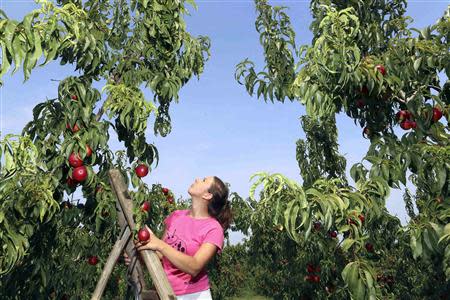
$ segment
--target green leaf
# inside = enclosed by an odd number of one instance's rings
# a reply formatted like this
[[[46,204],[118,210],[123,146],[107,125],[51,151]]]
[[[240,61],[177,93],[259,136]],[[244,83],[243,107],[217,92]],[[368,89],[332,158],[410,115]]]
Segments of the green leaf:
[[[413,252],[413,254],[414,260],[422,255],[422,245],[420,241],[417,241],[417,239],[415,235],[411,234],[410,243],[411,248]]]
[[[30,60],[30,67],[33,68],[37,65],[36,64],[37,60],[41,57],[42,53],[41,40],[39,33],[36,29],[34,32],[34,51],[32,56]]]
[[[0,46],[2,49],[2,62],[0,70],[0,79],[2,78],[4,74],[6,74],[10,67],[11,63],[10,59],[8,57],[7,53],[7,49],[5,43],[1,42],[0,41]]]
[[[350,248],[356,241],[356,240],[350,238],[346,238],[342,243],[341,246],[343,250],[343,251],[347,252]]]
[[[417,71],[418,71],[418,70],[420,67],[422,61],[422,57],[420,57],[414,61],[414,70]]]
[[[441,165],[436,168],[437,172],[437,187],[438,185],[437,191],[443,190],[442,189],[446,181],[447,173],[446,169],[444,165]]]
[[[46,205],[42,205],[40,208],[40,212],[39,217],[41,222],[45,221],[44,220],[45,215],[47,211],[47,207]]]
[[[22,63],[24,57],[26,53],[26,49],[25,51],[24,46],[20,38],[20,33],[14,35],[12,42],[13,53],[14,67],[12,74],[14,74],[20,67]]]
[[[368,270],[364,270],[365,277],[366,279],[367,285],[369,288],[369,289],[373,287],[373,278],[371,274]]]

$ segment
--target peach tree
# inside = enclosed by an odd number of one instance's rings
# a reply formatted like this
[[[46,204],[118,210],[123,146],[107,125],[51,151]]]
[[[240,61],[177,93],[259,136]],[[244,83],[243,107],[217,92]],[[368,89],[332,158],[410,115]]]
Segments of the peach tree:
[[[251,94],[270,102],[299,101],[306,107],[306,115],[300,118],[307,139],[297,141],[297,159],[303,180],[301,184],[287,178],[281,174],[256,173],[250,199],[236,201],[247,211],[238,217],[241,230],[255,232],[250,239],[256,260],[270,261],[270,252],[287,261],[288,267],[279,278],[269,277],[266,295],[274,294],[281,298],[299,298],[374,299],[409,295],[417,297],[448,297],[450,274],[450,154],[448,121],[450,104],[450,55],[449,51],[450,15],[448,10],[435,24],[419,30],[410,27],[411,18],[405,15],[407,0],[376,1],[350,1],[312,0],[309,5],[314,21],[309,25],[314,37],[309,45],[296,46],[295,33],[284,7],[272,6],[263,0],[255,0],[258,15],[255,23],[264,52],[265,68],[258,72],[254,63],[247,59],[237,65],[235,78]],[[343,112],[363,129],[354,131],[371,142],[365,157],[349,169],[353,185],[345,173],[347,160],[339,153],[336,116]],[[405,188],[404,202],[410,221],[403,227],[398,218],[390,215],[385,204],[391,190]],[[282,282],[297,277],[297,289],[283,292],[273,290]],[[287,247],[286,236],[299,245]],[[282,233],[277,233],[266,226],[269,222]],[[259,202],[255,196],[256,189],[261,189]],[[298,272],[303,272],[305,280],[299,280]],[[304,267],[289,269],[290,264]],[[283,269],[283,263],[276,261],[278,267]]]
[[[132,188],[130,192],[135,204],[134,212],[137,224],[147,223],[160,235],[162,219],[177,206],[172,191],[158,184],[148,185],[142,180],[158,163],[158,152],[155,146],[146,140],[147,121],[151,118],[154,135],[165,136],[171,132],[170,104],[179,101],[178,91],[193,77],[200,75],[209,56],[209,38],[202,36],[194,37],[187,32],[184,16],[189,14],[186,3],[196,8],[194,1],[124,0],[60,0],[56,1],[38,0],[36,9],[26,14],[22,21],[7,18],[7,12],[0,11],[0,45],[1,51],[0,80],[9,72],[14,73],[22,68],[25,81],[31,76],[34,68],[43,66],[55,60],[62,64],[71,64],[77,74],[60,80],[56,98],[43,101],[33,108],[33,119],[24,127],[21,135],[7,135],[0,141],[0,279],[0,292],[5,298],[40,299],[56,298],[85,299],[90,297],[108,254],[119,233],[117,223],[115,201],[108,179],[108,169],[119,168]],[[105,294],[110,298],[126,292],[125,266],[119,267],[115,271]],[[114,153],[111,149],[110,133],[115,133],[126,149]],[[153,99],[146,99],[143,89],[149,89]],[[103,86],[101,91],[93,86]]]

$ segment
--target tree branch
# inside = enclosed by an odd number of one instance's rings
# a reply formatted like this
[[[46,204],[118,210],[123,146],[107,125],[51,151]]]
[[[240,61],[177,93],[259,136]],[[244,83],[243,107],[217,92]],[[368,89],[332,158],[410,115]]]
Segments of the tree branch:
[[[400,97],[399,97],[395,95],[392,97],[394,98],[398,101],[405,104],[412,100],[416,96],[419,91],[419,89],[418,89],[409,97],[407,97],[405,92],[402,90],[399,91],[399,93]]]
[[[413,99],[417,94],[419,90],[416,90],[410,97],[406,98],[406,103],[407,103]]]
[[[437,91],[437,92],[441,92],[441,88],[436,86],[430,85],[428,85],[428,88],[431,88]]]
[[[105,104],[106,103],[108,99],[106,99],[97,113],[95,118],[97,122],[100,121],[101,118],[104,112],[104,108]]]
[[[100,109],[99,110],[96,115],[96,121],[99,122],[104,112],[105,108],[105,103],[108,101],[109,97],[108,97],[103,103]],[[119,84],[121,82],[121,78],[119,76],[113,75],[111,77],[115,84]]]

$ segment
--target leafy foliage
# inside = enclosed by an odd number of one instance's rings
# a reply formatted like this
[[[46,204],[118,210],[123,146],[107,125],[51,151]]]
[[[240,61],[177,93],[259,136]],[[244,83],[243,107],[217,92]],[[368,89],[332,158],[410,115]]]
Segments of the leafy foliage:
[[[299,139],[297,143],[296,155],[303,181],[303,186],[308,187],[312,185],[316,180],[323,177],[332,178],[339,178],[345,181],[345,169],[346,163],[345,158],[338,153],[336,121],[332,117],[328,117],[321,120],[316,120],[306,116],[302,116],[302,125],[307,137],[306,141]]]
[[[138,229],[146,223],[160,236],[163,218],[176,208],[173,193],[164,194],[157,183],[149,187],[135,172],[137,165],[144,165],[150,170],[158,164],[158,151],[154,145],[146,141],[147,122],[154,113],[153,133],[165,136],[170,133],[171,123],[169,112],[170,104],[178,99],[179,90],[193,77],[200,75],[209,56],[209,37],[193,37],[187,31],[183,17],[189,13],[184,3],[197,7],[193,1],[125,0],[101,0],[97,1],[61,0],[56,1],[40,0],[36,9],[26,15],[22,21],[11,20],[0,10],[0,46],[2,53],[0,79],[11,70],[12,75],[22,67],[25,80],[29,78],[33,69],[55,60],[62,64],[71,64],[79,74],[61,80],[58,87],[58,97],[38,104],[33,108],[33,119],[24,128],[21,137],[6,136],[1,142],[0,189],[0,238],[4,246],[0,253],[1,294],[10,299],[87,298],[93,290],[107,255],[118,235],[115,197],[110,187],[108,173],[111,168],[119,169],[127,182],[135,208],[134,215]],[[124,296],[127,282],[120,280],[109,283],[105,296],[111,298],[119,295]],[[115,131],[120,141],[124,142],[126,150],[113,153],[109,146],[111,131]],[[153,95],[152,102],[144,98],[143,88],[148,88]],[[94,266],[85,261],[91,256],[97,256],[100,262]],[[151,209],[148,213],[140,209],[145,200],[151,203]],[[106,83],[101,92],[92,86],[103,79]],[[119,267],[113,275],[124,277],[125,268]],[[83,199],[74,199],[74,192],[79,188]]]
[[[1,171],[0,201],[1,205],[0,216],[0,236],[2,247],[0,254],[0,275],[7,273],[19,262],[24,259],[30,245],[29,238],[35,233],[35,227],[49,221],[59,209],[59,205],[53,198],[52,193],[56,183],[50,177],[45,176],[48,171],[43,162],[39,160],[38,152],[29,137],[8,135],[0,142],[0,162],[5,161],[0,166]]]
[[[226,245],[220,255],[216,255],[212,261],[208,264],[208,275],[211,285],[212,297],[219,300],[226,299],[231,296],[235,296],[245,286],[251,284],[249,276],[252,272],[252,266],[248,264],[249,253],[248,252],[246,246],[240,244],[236,245]]]
[[[260,36],[260,42],[264,49],[266,64],[265,70],[257,73],[254,68],[255,64],[247,59],[239,64],[238,64],[235,77],[240,84],[244,84],[247,91],[252,96],[254,89],[258,83],[257,97],[263,95],[266,102],[268,98],[273,102],[274,98],[282,103],[287,96],[292,102],[293,98],[292,92],[289,88],[294,80],[294,56],[291,50],[296,48],[295,43],[295,34],[290,25],[290,20],[287,14],[283,11],[284,7],[273,7],[267,4],[267,1],[256,1],[256,8],[259,14],[255,23],[256,29]],[[241,82],[241,77],[245,77],[245,82]]]
[[[273,225],[283,224],[290,238],[302,246],[309,242],[323,245],[323,241],[312,240],[317,229],[333,230],[342,235],[336,246],[346,259],[340,270],[344,285],[330,293],[335,297],[347,295],[355,299],[372,299],[401,295],[400,291],[408,291],[420,298],[430,292],[432,278],[440,278],[432,293],[436,297],[445,297],[449,287],[441,279],[444,273],[449,281],[448,240],[445,231],[450,220],[449,209],[449,132],[443,117],[448,121],[449,53],[449,16],[448,12],[435,24],[420,30],[408,27],[411,18],[405,16],[406,0],[382,1],[346,1],[312,0],[310,6],[313,18],[310,28],[314,34],[311,44],[284,50],[277,53],[265,51],[266,69],[274,59],[284,59],[280,65],[292,65],[292,59],[296,57],[295,68],[289,68],[277,78],[270,78],[268,84],[288,83],[275,99],[282,102],[288,93],[306,106],[307,116],[302,116],[302,125],[307,139],[297,141],[297,157],[303,181],[301,186],[279,174],[255,174],[258,178],[250,192],[252,196],[261,185],[261,196],[257,206],[252,204],[251,231],[269,217]],[[345,160],[338,152],[335,115],[343,112],[363,128],[363,137],[369,138],[371,144],[363,161],[352,166],[350,172],[356,187],[351,187],[344,175]],[[406,194],[405,201],[411,219],[407,226],[402,226],[386,211],[385,202],[391,188],[402,188],[408,184],[415,185],[415,195]],[[271,48],[272,40],[264,39],[263,33],[274,28],[284,28],[291,38],[295,36],[287,15],[283,13],[283,18],[277,19],[260,13],[255,22],[264,50]],[[393,259],[392,250],[413,264],[433,266],[424,269],[429,276],[394,283],[393,275],[400,261]],[[252,84],[257,76],[252,72],[254,65],[246,59],[236,66],[236,78],[240,84],[244,81],[249,94],[253,93]],[[285,7],[272,7],[265,1],[255,0],[257,10],[281,12]],[[388,269],[391,277],[376,276],[382,266]],[[257,96],[270,97],[272,92],[262,89]],[[402,134],[395,128],[399,124],[402,130],[411,130]],[[260,240],[271,239],[267,232]],[[409,275],[414,269],[403,270]],[[327,252],[327,247],[321,247],[320,251]],[[284,39],[278,35],[278,43]],[[293,81],[290,73],[295,72]]]

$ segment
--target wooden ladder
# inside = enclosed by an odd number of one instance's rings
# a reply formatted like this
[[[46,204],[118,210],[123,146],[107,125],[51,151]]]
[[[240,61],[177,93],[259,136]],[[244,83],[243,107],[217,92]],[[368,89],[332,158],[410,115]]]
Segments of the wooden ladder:
[[[135,299],[146,300],[154,299],[157,300],[176,300],[176,297],[163,269],[159,258],[155,251],[151,250],[140,251],[140,255],[151,277],[157,291],[148,290],[144,279],[144,275],[141,263],[137,258],[138,254],[132,239],[132,230],[135,226],[132,212],[133,204],[123,177],[119,170],[113,169],[108,172],[112,189],[116,196],[116,207],[118,214],[118,219],[121,232],[110,253],[94,292],[90,300],[100,300],[103,293],[106,287],[107,282],[118,259],[124,250],[132,260],[129,266],[129,281],[138,289]]]

